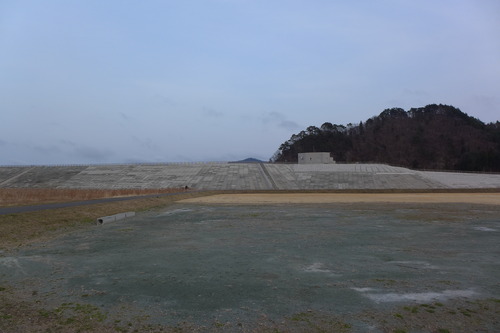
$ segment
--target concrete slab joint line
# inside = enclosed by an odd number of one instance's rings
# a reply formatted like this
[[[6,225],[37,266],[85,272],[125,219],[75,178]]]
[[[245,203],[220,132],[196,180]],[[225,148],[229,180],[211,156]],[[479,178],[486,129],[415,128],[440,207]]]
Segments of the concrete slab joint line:
[[[116,214],[109,216],[99,217],[97,220],[97,225],[102,225],[102,224],[116,221],[129,217],[135,216],[135,212],[127,212],[123,213]]]
[[[31,171],[36,168],[35,166],[30,168],[29,168],[26,170],[25,170],[18,174],[14,175],[14,176],[7,179],[0,183],[0,185],[4,185],[9,184],[9,183],[14,181],[22,176],[27,173]]]
[[[235,189],[239,190],[254,189],[262,190],[267,189],[283,190],[302,189],[439,189],[447,188],[452,189],[500,189],[500,174],[475,174],[452,172],[417,171],[377,164],[267,164],[248,164],[207,163],[201,164],[135,165],[109,165],[81,167],[69,167],[65,166],[55,167],[37,166],[9,168],[0,167],[0,188],[37,188],[114,189],[182,187],[186,185],[199,189]]]
[[[263,172],[264,177],[267,182],[273,188],[271,189],[277,190],[279,189],[272,177],[265,166],[264,163],[259,163],[260,167]]]

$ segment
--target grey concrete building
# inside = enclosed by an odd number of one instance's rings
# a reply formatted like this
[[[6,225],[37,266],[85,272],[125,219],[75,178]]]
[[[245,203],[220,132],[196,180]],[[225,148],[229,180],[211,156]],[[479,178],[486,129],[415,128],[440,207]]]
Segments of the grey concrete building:
[[[328,152],[311,152],[307,153],[299,153],[298,156],[298,163],[301,164],[331,164],[335,163],[335,162],[331,156],[332,155]]]

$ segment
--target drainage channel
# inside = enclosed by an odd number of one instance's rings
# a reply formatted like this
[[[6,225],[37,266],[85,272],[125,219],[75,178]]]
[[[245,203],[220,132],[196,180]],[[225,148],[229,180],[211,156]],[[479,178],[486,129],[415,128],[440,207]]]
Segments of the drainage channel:
[[[278,187],[274,181],[272,177],[265,166],[264,163],[259,163],[260,166],[263,172],[264,176],[264,177],[271,186],[273,190],[277,190],[279,189]]]

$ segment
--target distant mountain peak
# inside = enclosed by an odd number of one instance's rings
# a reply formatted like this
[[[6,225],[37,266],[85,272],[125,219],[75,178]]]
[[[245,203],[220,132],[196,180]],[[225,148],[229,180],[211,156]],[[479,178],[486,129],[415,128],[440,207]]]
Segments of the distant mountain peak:
[[[234,161],[230,163],[263,163],[264,161],[254,158],[246,158],[246,159],[238,161]]]

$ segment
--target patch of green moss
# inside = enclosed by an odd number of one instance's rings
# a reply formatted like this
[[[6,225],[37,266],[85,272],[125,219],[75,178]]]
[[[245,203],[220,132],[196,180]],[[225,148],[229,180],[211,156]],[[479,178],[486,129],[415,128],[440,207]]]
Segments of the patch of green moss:
[[[403,329],[396,329],[392,332],[395,333],[407,333],[407,330]]]

